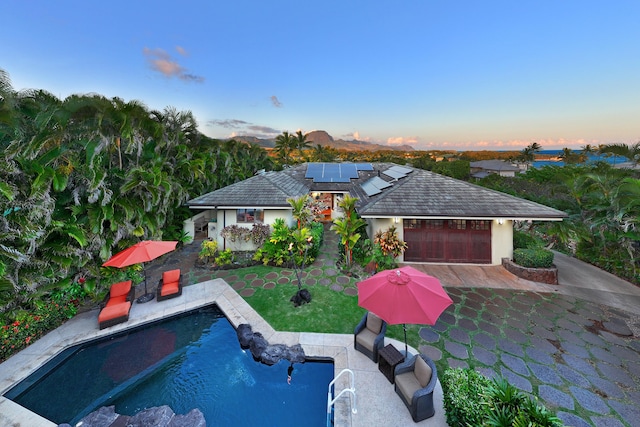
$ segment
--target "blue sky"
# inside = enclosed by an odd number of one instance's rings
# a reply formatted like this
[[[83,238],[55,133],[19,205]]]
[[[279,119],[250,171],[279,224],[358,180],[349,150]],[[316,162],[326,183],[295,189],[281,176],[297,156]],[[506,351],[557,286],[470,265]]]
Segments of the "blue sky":
[[[60,98],[77,93],[94,93],[144,102],[149,109],[175,108],[194,112],[202,132],[218,139],[240,134],[272,138],[284,131],[325,130],[335,138],[362,140],[389,145],[407,143],[418,149],[520,149],[534,141],[549,149],[619,142],[640,142],[640,3],[636,0],[595,1],[589,0],[496,1],[458,0],[381,1],[337,0],[245,1],[192,0],[174,1],[112,0],[107,2],[58,0],[3,0],[0,4],[0,67],[9,74],[14,89],[43,88]]]

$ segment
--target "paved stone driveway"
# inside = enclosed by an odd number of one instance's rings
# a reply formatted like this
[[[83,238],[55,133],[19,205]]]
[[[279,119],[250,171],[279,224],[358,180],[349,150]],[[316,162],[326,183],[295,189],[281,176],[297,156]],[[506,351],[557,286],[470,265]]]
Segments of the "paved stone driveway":
[[[468,287],[450,287],[441,279],[454,302],[443,314],[435,325],[421,328],[419,334],[422,340],[419,350],[435,360],[439,367],[472,367],[490,377],[500,374],[517,387],[538,397],[543,404],[556,412],[567,426],[640,426],[640,342],[627,324],[634,322],[629,313],[565,295],[510,289],[493,289],[483,273],[481,282]],[[243,269],[214,272],[194,267],[200,242],[195,243],[153,262],[147,270],[150,285],[156,283],[162,270],[180,267],[190,284],[220,277],[242,295],[250,296],[256,287],[273,288],[276,283],[296,283],[293,270],[283,269],[263,277],[243,273]],[[330,286],[334,291],[357,296],[356,280],[340,274],[335,265],[337,244],[334,233],[325,234],[325,243],[316,262],[307,268],[304,276],[305,284],[312,286]]]

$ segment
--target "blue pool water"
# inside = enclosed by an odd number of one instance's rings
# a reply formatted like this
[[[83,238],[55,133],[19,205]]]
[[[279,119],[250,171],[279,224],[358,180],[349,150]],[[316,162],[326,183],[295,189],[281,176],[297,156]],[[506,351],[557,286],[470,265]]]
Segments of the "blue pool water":
[[[334,364],[328,360],[308,361],[302,364],[294,364],[291,384],[287,384],[288,360],[269,366],[255,361],[249,351],[240,348],[234,328],[217,308],[209,307],[98,341],[69,348],[4,395],[8,398],[53,422],[74,424],[87,414],[102,406],[115,405],[116,413],[133,415],[143,409],[168,404],[176,414],[185,414],[195,407],[202,411],[208,425],[229,426],[280,426],[289,425],[326,426],[327,387],[334,376]]]

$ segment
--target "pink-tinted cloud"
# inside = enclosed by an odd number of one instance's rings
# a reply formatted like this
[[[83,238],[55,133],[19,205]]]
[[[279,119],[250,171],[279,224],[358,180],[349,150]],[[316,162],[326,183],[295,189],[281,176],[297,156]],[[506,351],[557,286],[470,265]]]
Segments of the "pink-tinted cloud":
[[[367,137],[362,135],[357,131],[356,131],[349,135],[347,135],[353,138],[353,140],[368,142],[371,142],[371,137]]]
[[[190,73],[167,53],[167,52],[162,49],[151,49],[144,47],[143,52],[151,69],[160,73],[169,79],[174,77],[184,81],[200,83],[204,81],[204,77]],[[181,47],[177,47],[176,49],[180,55],[185,56],[187,52]]]
[[[418,143],[419,138],[416,136],[412,136],[414,137],[391,137],[387,139],[387,145],[401,145],[414,144]]]
[[[271,102],[275,108],[280,108],[283,106],[281,102],[279,100],[275,95],[272,95],[270,98]]]

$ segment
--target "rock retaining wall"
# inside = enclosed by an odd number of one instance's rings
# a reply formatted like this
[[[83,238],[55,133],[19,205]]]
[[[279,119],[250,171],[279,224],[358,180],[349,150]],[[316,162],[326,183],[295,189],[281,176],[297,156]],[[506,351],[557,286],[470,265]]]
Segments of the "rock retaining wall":
[[[510,258],[502,258],[502,264],[505,269],[518,277],[535,282],[557,285],[558,283],[558,271],[556,267],[548,268],[527,268],[514,263]]]

